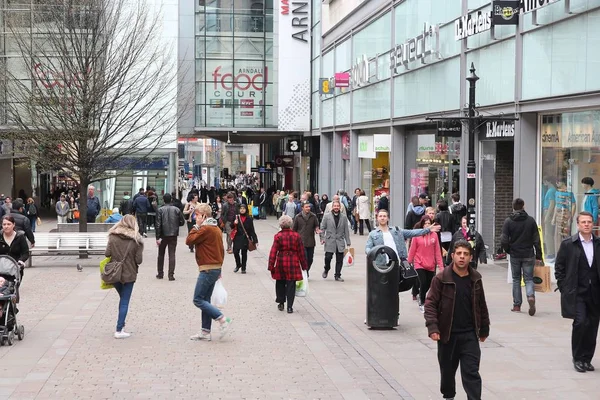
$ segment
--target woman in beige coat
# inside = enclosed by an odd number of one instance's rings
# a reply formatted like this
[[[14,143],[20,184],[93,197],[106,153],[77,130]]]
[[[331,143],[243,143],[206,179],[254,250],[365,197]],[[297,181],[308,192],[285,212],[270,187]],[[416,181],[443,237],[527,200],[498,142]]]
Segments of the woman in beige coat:
[[[134,283],[136,280],[139,266],[143,260],[143,242],[141,237],[136,219],[133,215],[127,214],[109,230],[108,239],[108,243],[105,253],[105,257],[111,257],[111,262],[122,262],[122,272],[121,281],[113,284],[120,297],[117,327],[114,336],[117,339],[129,338],[130,334],[124,331],[124,327]]]
[[[372,231],[370,222],[371,216],[371,205],[369,199],[366,195],[364,190],[362,190],[360,195],[357,199],[357,212],[359,216],[359,233],[362,237],[364,230],[364,224],[366,224],[368,230],[367,234]]]

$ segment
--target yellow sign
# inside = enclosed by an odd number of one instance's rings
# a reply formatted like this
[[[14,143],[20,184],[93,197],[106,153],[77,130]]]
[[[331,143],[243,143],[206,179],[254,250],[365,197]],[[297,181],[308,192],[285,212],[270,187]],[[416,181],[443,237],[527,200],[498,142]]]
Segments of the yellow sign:
[[[330,80],[326,78],[323,78],[319,79],[319,90],[320,94],[331,94],[333,90]]]

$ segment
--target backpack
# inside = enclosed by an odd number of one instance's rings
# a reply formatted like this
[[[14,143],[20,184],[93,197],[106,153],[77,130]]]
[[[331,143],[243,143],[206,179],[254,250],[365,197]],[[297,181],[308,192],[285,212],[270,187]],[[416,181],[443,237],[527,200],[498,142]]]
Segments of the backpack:
[[[279,209],[281,212],[285,212],[286,202],[286,201],[283,197],[279,202]]]

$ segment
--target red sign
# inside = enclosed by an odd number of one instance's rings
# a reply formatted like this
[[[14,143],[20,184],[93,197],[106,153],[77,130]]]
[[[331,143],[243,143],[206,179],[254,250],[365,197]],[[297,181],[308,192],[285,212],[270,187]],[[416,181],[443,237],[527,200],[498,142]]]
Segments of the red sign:
[[[349,87],[350,83],[350,74],[348,73],[335,73],[334,77],[335,81],[335,87]]]
[[[40,63],[34,65],[33,69],[35,75],[41,84],[47,89],[51,89],[57,86],[60,88],[70,87],[74,86],[75,87],[81,88],[82,78],[80,74],[76,73],[69,77],[67,74],[55,71],[45,67]]]
[[[219,84],[223,89],[228,90],[238,89],[243,91],[248,89],[253,90],[260,91],[267,86],[268,78],[268,68],[264,67],[264,75],[262,72],[262,68],[242,68],[237,75],[230,73],[220,74],[221,65],[215,68],[212,74],[214,86],[214,89],[218,89]]]

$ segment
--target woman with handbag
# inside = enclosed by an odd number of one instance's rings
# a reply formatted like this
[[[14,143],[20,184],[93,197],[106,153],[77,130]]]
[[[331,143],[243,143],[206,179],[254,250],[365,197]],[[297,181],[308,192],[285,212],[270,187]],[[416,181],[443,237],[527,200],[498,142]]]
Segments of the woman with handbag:
[[[242,274],[246,274],[247,256],[248,250],[252,251],[256,249],[258,245],[258,239],[255,230],[252,217],[248,215],[248,210],[246,204],[241,204],[239,208],[239,215],[236,216],[234,223],[234,228],[235,234],[233,238],[233,252],[236,263],[236,267],[233,271],[237,273],[241,267]]]
[[[105,268],[105,274],[102,275],[102,279],[107,283],[112,283],[120,296],[117,326],[114,335],[115,339],[123,339],[129,337],[131,334],[124,331],[125,321],[134,284],[137,277],[139,266],[143,260],[143,240],[140,234],[136,218],[132,215],[128,214],[120,221],[111,228],[108,233],[108,243],[104,256],[112,258]]]
[[[419,310],[424,313],[425,298],[431,284],[431,282],[436,273],[436,267],[443,269],[444,265],[438,235],[434,233],[428,233],[412,239],[408,256],[408,262],[412,264],[417,272],[419,280]],[[415,226],[415,229],[426,229],[432,227],[433,221],[429,216],[425,215],[421,219]]]
[[[188,235],[195,223],[195,208],[199,206],[198,199],[198,194],[192,193],[190,201],[186,203],[183,211],[183,215],[187,223]],[[194,252],[194,245],[189,246],[190,252]]]

